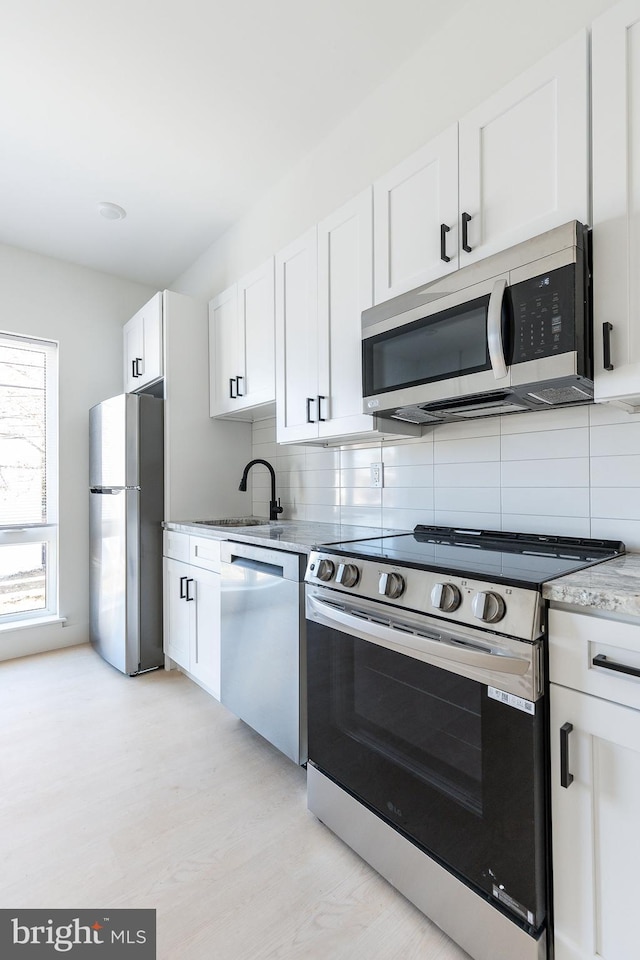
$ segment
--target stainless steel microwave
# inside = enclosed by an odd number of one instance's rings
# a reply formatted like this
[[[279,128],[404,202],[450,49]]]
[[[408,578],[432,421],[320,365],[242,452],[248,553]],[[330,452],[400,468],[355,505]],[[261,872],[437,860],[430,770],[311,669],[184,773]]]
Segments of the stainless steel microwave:
[[[593,386],[590,230],[575,220],[537,237],[362,312],[363,387],[364,412],[418,424],[458,420],[592,402]]]

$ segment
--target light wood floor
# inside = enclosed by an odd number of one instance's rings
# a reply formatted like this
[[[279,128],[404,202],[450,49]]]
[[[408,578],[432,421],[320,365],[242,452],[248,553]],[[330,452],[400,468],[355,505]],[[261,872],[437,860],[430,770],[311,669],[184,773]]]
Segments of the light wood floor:
[[[84,646],[0,664],[0,906],[18,908],[91,908],[144,907],[157,909],[158,960],[456,960],[469,960],[459,948],[306,810],[305,771],[295,766],[183,675],[161,671],[134,678],[124,677]]]

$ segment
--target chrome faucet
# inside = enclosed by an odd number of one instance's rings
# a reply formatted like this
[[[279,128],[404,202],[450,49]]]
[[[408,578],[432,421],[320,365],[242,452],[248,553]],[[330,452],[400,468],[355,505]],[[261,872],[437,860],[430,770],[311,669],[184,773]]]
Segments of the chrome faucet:
[[[276,499],[275,487],[276,483],[275,471],[272,465],[267,461],[263,459],[253,459],[245,466],[238,490],[245,492],[247,489],[247,479],[249,471],[254,465],[259,464],[266,466],[270,473],[271,477],[271,498],[269,506],[269,520],[276,520],[279,514],[283,512],[283,508],[280,504],[280,499]]]

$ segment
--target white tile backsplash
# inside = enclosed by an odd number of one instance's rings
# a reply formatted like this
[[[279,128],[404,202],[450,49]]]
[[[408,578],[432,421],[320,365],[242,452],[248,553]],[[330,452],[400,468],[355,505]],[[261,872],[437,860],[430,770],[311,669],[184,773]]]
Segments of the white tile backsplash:
[[[466,438],[447,440],[440,440],[437,436],[434,441],[434,460],[435,464],[448,463],[467,463],[487,461],[500,461],[500,435],[493,436]]]
[[[560,488],[538,487],[515,487],[502,489],[502,510],[508,514],[537,515],[552,517],[562,516],[567,517],[589,517],[589,489],[572,487]]]
[[[465,463],[447,464],[436,464],[434,468],[434,486],[439,488],[480,487],[500,487],[500,462],[475,462],[471,466]]]
[[[501,484],[502,488],[517,487],[589,487],[590,462],[588,457],[576,457],[574,458],[558,458],[546,460],[525,460],[503,461],[501,465]]]
[[[591,489],[591,515],[593,519],[607,518],[640,521],[640,500],[638,488],[611,487],[613,488],[601,487]]]
[[[591,457],[591,487],[633,487],[637,489],[640,485],[640,455],[622,455],[620,456],[609,456],[603,457],[595,456]]]
[[[561,458],[589,457],[589,428],[585,426],[579,428],[551,430],[502,435],[501,440],[501,454],[500,459],[504,461],[517,460],[531,460]]]
[[[640,418],[605,404],[443,425],[427,431],[422,439],[407,439],[340,448],[278,446],[275,441],[275,420],[260,421],[253,426],[253,456],[270,460],[277,472],[277,492],[285,509],[284,518],[311,520],[410,529],[418,523],[425,523],[624,540],[629,549],[640,550]],[[266,470],[252,470],[253,512],[260,517],[268,515],[269,479]],[[370,463],[384,462],[384,488],[370,486]]]
[[[499,515],[501,510],[500,499],[500,489],[489,487],[458,487],[454,488],[438,487],[434,493],[435,510],[455,512],[456,511],[493,513]]]
[[[591,452],[593,456],[611,456],[640,454],[640,420],[629,418],[629,422],[616,423],[591,426]]]

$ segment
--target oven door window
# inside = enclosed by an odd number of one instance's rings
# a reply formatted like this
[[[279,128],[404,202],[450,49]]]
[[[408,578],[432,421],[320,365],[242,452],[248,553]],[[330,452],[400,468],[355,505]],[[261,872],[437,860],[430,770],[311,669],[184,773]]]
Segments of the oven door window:
[[[487,686],[310,621],[308,625],[309,760],[394,827],[526,927],[538,930],[545,918],[544,724],[540,701],[534,717],[488,696]]]
[[[487,315],[489,294],[474,300],[366,339],[363,343],[364,377],[364,395],[369,396],[397,389],[445,379],[450,379],[490,369],[487,339]]]

